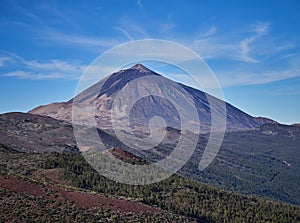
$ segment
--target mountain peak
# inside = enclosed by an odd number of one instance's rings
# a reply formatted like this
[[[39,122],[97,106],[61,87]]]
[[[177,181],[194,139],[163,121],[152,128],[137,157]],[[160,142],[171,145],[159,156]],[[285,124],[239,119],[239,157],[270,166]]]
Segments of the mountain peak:
[[[107,78],[100,81],[84,91],[77,95],[75,99],[76,105],[87,108],[87,106],[95,106],[96,113],[97,119],[96,123],[98,128],[112,128],[111,115],[115,108],[117,108],[118,121],[123,125],[124,117],[129,118],[126,115],[130,112],[131,125],[142,132],[149,121],[150,117],[157,116],[163,117],[169,127],[180,129],[181,118],[176,107],[172,106],[172,102],[158,95],[171,94],[171,99],[176,98],[180,104],[175,106],[181,106],[184,115],[188,114],[194,106],[200,117],[188,117],[191,122],[190,129],[194,129],[198,130],[198,123],[200,120],[201,132],[209,132],[211,128],[211,110],[209,105],[208,96],[204,92],[182,84],[178,86],[178,83],[164,77],[141,64],[136,64],[131,67],[112,74]],[[261,126],[267,123],[273,123],[273,120],[262,118],[255,118],[249,115],[229,104],[226,104],[227,116],[227,131],[237,131],[251,129]],[[36,108],[30,111],[33,114],[48,115],[54,118],[69,121],[72,116],[72,108],[74,100],[66,103],[57,103]],[[136,97],[137,100],[132,106],[132,110],[127,111],[128,107]],[[87,123],[84,114],[79,118],[82,123]],[[191,103],[184,100],[186,95],[193,100]]]
[[[134,69],[145,72],[151,72],[151,70],[141,64],[135,64],[135,65],[130,68],[130,69]]]

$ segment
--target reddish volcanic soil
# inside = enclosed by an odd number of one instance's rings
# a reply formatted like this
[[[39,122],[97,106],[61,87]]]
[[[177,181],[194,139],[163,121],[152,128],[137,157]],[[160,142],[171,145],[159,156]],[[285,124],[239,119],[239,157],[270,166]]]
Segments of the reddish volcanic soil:
[[[17,178],[12,176],[6,176],[0,175],[0,188],[10,190],[19,193],[24,193],[31,196],[45,196],[46,194],[39,185],[35,184],[36,183],[26,181],[22,179]]]
[[[46,183],[37,183],[18,178],[14,176],[6,175],[0,175],[0,188],[13,191],[17,193],[23,193],[27,195],[34,196],[40,196],[46,199],[56,199],[61,202],[70,203],[68,202],[74,203],[81,208],[95,208],[100,207],[105,210],[109,209],[115,211],[123,213],[130,212],[134,213],[149,212],[159,212],[159,209],[140,203],[115,198],[111,198],[98,194],[94,194],[80,191],[72,190],[74,191],[66,190],[59,186]],[[49,171],[53,176],[49,178],[55,178],[59,175],[59,170]]]
[[[159,210],[149,206],[139,203],[135,203],[130,201],[118,199],[116,198],[109,198],[101,195],[95,194],[89,194],[84,192],[76,191],[65,191],[64,189],[57,187],[51,187],[56,190],[59,194],[59,195],[64,197],[75,202],[78,207],[86,208],[101,207],[104,209],[110,209],[116,211],[125,213],[128,212],[140,213],[141,212],[158,212]]]
[[[118,159],[124,160],[122,159],[128,159],[134,161],[139,161],[141,162],[146,161],[141,158],[131,153],[119,148],[112,148],[114,149],[106,150]]]

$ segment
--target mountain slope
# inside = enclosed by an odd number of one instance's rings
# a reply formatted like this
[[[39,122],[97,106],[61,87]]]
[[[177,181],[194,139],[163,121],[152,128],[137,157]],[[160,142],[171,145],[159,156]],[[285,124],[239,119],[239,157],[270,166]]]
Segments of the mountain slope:
[[[298,205],[300,205],[300,192],[299,188],[300,180],[300,127],[276,124],[265,124],[259,128],[252,130],[233,132],[227,132],[225,136],[221,147],[217,155],[211,164],[203,171],[198,170],[199,161],[206,142],[205,140],[200,141],[192,158],[180,172],[184,176],[189,176],[198,181],[229,190],[246,194],[253,194],[263,197],[282,201]]]
[[[300,169],[299,165],[300,161],[299,151],[300,145],[300,127],[275,124],[265,124],[259,128],[252,130],[232,132],[226,133],[223,143],[218,154],[210,166],[203,171],[198,170],[199,161],[202,156],[203,150],[207,142],[207,135],[200,135],[197,147],[192,157],[179,172],[180,175],[214,186],[228,190],[245,194],[251,194],[266,198],[282,201],[298,205],[300,204],[300,192],[298,188],[300,181],[299,173]],[[0,137],[1,135],[0,147],[1,157],[4,158],[10,153],[15,153],[16,151],[27,152],[33,152],[38,155],[36,152],[70,152],[79,153],[74,137],[72,125],[49,117],[22,113],[9,113],[0,115]],[[99,136],[107,148],[106,152],[109,152],[117,158],[129,163],[144,165],[162,159],[169,154],[174,148],[173,142],[177,141],[180,131],[167,127],[166,141],[154,149],[144,151],[132,150],[119,141],[116,137],[98,129]],[[5,168],[12,165],[16,167],[14,163],[16,159],[12,158],[9,163],[1,162],[0,169]],[[27,164],[23,160],[21,165],[16,168],[23,172],[30,172],[30,169],[24,169]],[[87,126],[86,130],[88,135],[90,130]]]
[[[115,116],[117,120],[121,120],[129,116],[130,124],[132,128],[142,127],[147,126],[150,119],[154,116],[160,116],[165,120],[167,125],[174,128],[181,129],[180,123],[183,118],[189,119],[190,130],[197,129],[198,125],[195,119],[199,118],[201,132],[209,132],[211,124],[211,111],[208,97],[218,102],[219,100],[201,91],[185,85],[177,83],[162,76],[152,71],[140,64],[138,64],[130,68],[114,73],[90,87],[69,101],[60,103],[55,103],[38,107],[33,109],[29,113],[49,116],[53,118],[70,122],[72,118],[71,113],[74,100],[75,99],[77,107],[84,108],[90,107],[95,114],[98,128],[111,128],[112,124],[111,116],[112,112],[117,111]],[[227,122],[227,130],[234,131],[250,129],[260,126],[265,123],[274,121],[262,118],[255,118],[227,103],[225,103],[227,114],[226,118]],[[77,117],[78,121],[83,124],[90,124],[83,115]],[[191,115],[195,103],[198,117]],[[126,105],[131,106],[130,111],[126,110]],[[171,104],[175,102],[178,104]]]
[[[9,152],[0,152],[0,219],[5,222],[118,222],[241,222],[300,222],[300,211],[299,207],[238,194],[221,190],[175,175],[168,179],[151,185],[137,186],[122,184],[112,181],[100,175],[92,169],[81,155],[77,153],[48,153],[44,154]]]

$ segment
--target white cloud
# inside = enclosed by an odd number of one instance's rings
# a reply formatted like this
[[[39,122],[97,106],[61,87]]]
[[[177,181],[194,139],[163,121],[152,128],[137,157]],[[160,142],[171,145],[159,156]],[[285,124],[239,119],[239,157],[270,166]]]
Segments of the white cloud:
[[[34,70],[46,70],[50,71],[51,70],[58,71],[64,73],[75,73],[79,71],[82,71],[82,66],[76,64],[72,64],[68,62],[59,60],[51,60],[48,62],[40,62],[33,60],[35,61],[23,61],[24,64]]]
[[[128,32],[128,31],[120,27],[117,26],[113,28],[118,31],[120,31],[123,35],[124,33],[125,38],[126,37],[131,41],[133,41],[133,39]]]
[[[35,73],[30,71],[26,71],[18,70],[17,71],[9,72],[4,74],[3,76],[10,77],[16,77],[22,79],[40,80],[58,79],[62,79],[66,77],[63,74],[59,73],[54,73],[48,72],[47,74],[43,73]]]
[[[0,67],[4,66],[5,64],[5,62],[10,61],[10,58],[8,57],[0,57]]]
[[[217,30],[215,26],[211,26],[210,29],[209,29],[203,34],[202,35],[203,37],[207,37],[211,36],[215,34]]]
[[[262,72],[253,72],[249,73],[241,71],[223,71],[217,72],[217,80],[220,84],[220,87],[223,88],[236,86],[257,85],[266,84],[274,82],[288,79],[298,77],[300,77],[300,68],[295,67],[285,70],[273,70]],[[202,77],[200,74],[197,78],[197,80],[190,76],[185,74],[175,73],[169,74],[163,74],[168,78],[180,83],[199,89],[203,90],[208,91],[212,88],[216,87],[215,83],[212,83],[210,78]],[[299,88],[296,92],[296,89],[291,89],[285,94],[291,94],[297,92],[298,94]]]
[[[135,21],[132,20],[128,17],[124,16],[119,18],[119,22],[118,26],[123,28],[126,27],[126,31],[131,34],[132,37],[136,37],[133,39],[149,38],[149,36],[146,30],[147,30],[147,26],[145,24],[141,25],[140,25]]]
[[[167,18],[167,22],[163,23],[159,25],[161,32],[166,34],[170,32],[177,26],[173,21],[173,13],[169,13]]]
[[[259,24],[254,24],[250,26],[252,32],[253,30],[254,34],[244,39],[240,42],[240,47],[241,51],[240,58],[239,58],[241,61],[255,63],[259,62],[258,60],[253,57],[250,56],[251,50],[251,44],[262,36],[266,34],[268,32],[269,28],[270,25],[267,23],[257,23]]]
[[[18,2],[14,1],[12,1],[13,5],[14,8],[20,13],[36,21],[39,21],[40,19],[39,17],[25,8],[21,6]]]
[[[262,35],[266,34],[269,30],[270,26],[270,23],[262,22],[258,22],[260,23],[252,24],[250,25],[251,31],[255,32],[258,35]]]
[[[95,37],[85,36],[74,34],[68,34],[60,32],[56,30],[51,29],[47,29],[46,31],[40,33],[38,37],[38,38],[43,40],[52,41],[58,43],[70,45],[76,45],[80,47],[84,46],[86,47],[90,47],[95,50],[95,47],[103,48],[108,48],[113,47],[121,43],[121,41],[111,38],[100,38]]]
[[[59,60],[51,60],[44,62],[33,60],[27,60],[17,55],[11,54],[11,58],[6,59],[11,61],[13,67],[21,67],[21,69],[16,68],[16,70],[11,71],[3,73],[2,75],[8,77],[16,77],[26,79],[32,79],[36,80],[47,79],[79,79],[83,72],[86,66],[78,63]]]
[[[124,45],[120,45],[117,51],[115,48],[107,54],[116,65],[120,61],[124,60],[128,61],[131,58],[132,62],[142,60],[152,60],[155,58],[159,58],[160,61],[171,61],[180,63],[185,61],[194,60],[196,56],[191,51],[185,50],[185,48],[178,44],[173,42],[153,39],[146,40],[142,40],[134,42]]]
[[[238,49],[235,43],[231,43],[225,42],[218,37],[209,37],[207,38],[203,38],[195,40],[187,41],[185,42],[190,45],[191,49],[193,49],[204,59],[217,59],[221,58],[230,59],[236,59],[236,53]]]
[[[61,42],[73,44],[85,45],[90,46],[107,47],[111,47],[117,44],[119,44],[119,42],[115,40],[109,39],[96,38],[81,36],[72,35],[64,34],[58,34],[52,37],[54,39]]]
[[[257,46],[255,45],[258,40],[261,40],[261,37],[267,34],[270,27],[270,23],[259,23],[250,25],[246,31],[238,31],[221,35],[221,34],[216,35],[217,27],[213,26],[203,34],[201,34],[199,39],[194,40],[189,38],[183,41],[184,42],[198,53],[204,59],[223,59],[235,61],[239,61],[249,63],[255,63],[259,62],[256,54],[257,50],[255,50]],[[176,40],[180,42],[182,40]]]
[[[278,46],[276,46],[273,48],[277,51],[282,51],[291,49],[295,47],[296,47],[296,45],[292,43],[285,43],[287,44],[282,44]]]
[[[300,68],[295,67],[284,70],[271,70],[267,71],[255,72],[250,73],[241,71],[222,71],[222,73],[219,77],[219,80],[223,88],[224,87],[236,86],[251,85],[257,85],[271,83],[277,81],[284,80],[296,77],[300,77]]]
[[[137,0],[137,4],[141,11],[142,9],[143,11],[143,5],[141,1],[142,0]]]
[[[249,54],[251,50],[249,45],[256,39],[255,36],[250,36],[252,37],[246,38],[240,42],[240,46],[241,52],[239,59],[242,61],[247,62],[256,63],[259,61],[255,59],[250,56]]]
[[[10,77],[14,77],[25,78],[29,78],[30,75],[31,77],[31,73],[23,71],[19,71],[21,70],[17,71],[15,71],[6,73],[2,76]]]
[[[189,37],[175,39],[176,42],[182,43],[194,50],[204,59],[224,59],[236,69],[231,70],[219,68],[220,72],[219,80],[223,86],[251,85],[252,84],[263,84],[294,77],[300,76],[300,68],[294,65],[286,63],[281,68],[281,70],[273,70],[269,69],[270,63],[263,67],[261,54],[266,54],[262,56],[270,57],[283,50],[287,50],[296,46],[294,44],[283,42],[275,38],[269,41],[273,36],[268,35],[270,28],[270,23],[264,23],[261,22],[249,25],[244,29],[233,32],[225,33],[223,36],[219,29],[214,24],[205,32],[199,35],[200,38],[195,40],[194,34]],[[17,58],[18,62],[24,66],[24,69],[10,72],[3,75],[22,78],[41,79],[67,78],[72,79],[80,77],[86,66],[75,62],[59,60],[38,61],[34,60],[25,60],[22,58]],[[94,48],[101,47],[113,47],[121,43],[121,40],[113,39],[97,38],[72,34],[65,34],[55,30],[47,29],[42,38],[66,44],[70,44],[90,47]],[[156,47],[149,45],[142,48],[137,48],[133,51],[118,52],[118,56],[131,57],[139,55],[143,58],[147,57],[151,58],[160,55],[166,58],[171,58],[175,61],[190,60],[189,55],[178,53],[172,53],[168,54],[169,50],[163,45]],[[125,17],[120,18],[120,26],[113,27],[120,32],[131,41],[136,37],[147,37],[147,26],[141,26]],[[6,61],[12,59],[8,57],[0,57],[0,66],[4,66]],[[253,67],[252,63],[256,63],[254,67],[261,66],[260,73],[251,68]],[[168,21],[172,26],[172,13],[168,13]],[[262,52],[258,46],[263,46],[268,48],[269,51]],[[107,71],[112,70],[112,64],[107,64]],[[250,64],[246,69],[240,64]],[[237,61],[243,63],[236,63]]]

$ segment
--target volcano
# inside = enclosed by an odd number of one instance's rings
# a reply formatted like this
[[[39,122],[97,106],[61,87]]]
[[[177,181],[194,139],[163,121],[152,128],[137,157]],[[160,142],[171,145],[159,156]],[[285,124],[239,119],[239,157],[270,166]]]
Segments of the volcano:
[[[98,128],[105,129],[111,129],[114,125],[125,126],[136,131],[149,131],[149,124],[155,127],[170,127],[175,129],[194,130],[199,128],[201,132],[209,132],[211,127],[211,108],[210,103],[212,99],[218,103],[224,103],[226,109],[226,113],[220,114],[225,116],[227,131],[237,131],[253,129],[268,123],[277,123],[270,119],[259,117],[253,117],[228,103],[220,100],[202,91],[168,79],[140,64],[137,64],[128,69],[121,70],[106,77],[82,92],[67,102],[56,103],[40,106],[28,112],[30,113],[42,115],[69,122],[72,122],[72,107],[75,103],[78,108],[82,108],[82,114],[78,115],[77,120],[80,124],[90,125],[95,121]],[[92,121],[85,117],[87,113],[93,113]],[[183,129],[182,119],[189,121],[185,121]]]

